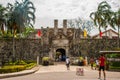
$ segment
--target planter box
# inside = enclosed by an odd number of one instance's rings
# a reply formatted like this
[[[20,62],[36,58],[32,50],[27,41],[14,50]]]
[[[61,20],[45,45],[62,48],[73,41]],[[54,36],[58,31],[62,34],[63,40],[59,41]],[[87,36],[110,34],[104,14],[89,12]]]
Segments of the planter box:
[[[49,64],[49,62],[47,61],[43,61],[43,66],[48,66]]]

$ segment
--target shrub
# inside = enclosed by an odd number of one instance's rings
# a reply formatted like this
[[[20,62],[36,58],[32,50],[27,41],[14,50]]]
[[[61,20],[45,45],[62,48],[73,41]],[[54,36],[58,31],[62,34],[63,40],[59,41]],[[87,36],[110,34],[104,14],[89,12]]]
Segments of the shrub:
[[[54,63],[54,60],[48,57],[43,57],[42,60],[42,65],[46,66],[51,65],[55,64]]]
[[[19,60],[14,63],[16,65],[26,65],[27,63],[26,62],[22,60]]]
[[[43,56],[42,61],[49,61],[50,58],[48,57],[44,57]]]
[[[49,57],[43,57],[42,60],[42,65],[47,66],[49,65]]]
[[[83,61],[84,59],[81,55],[79,59],[81,61]]]
[[[110,66],[110,69],[113,69],[120,70],[120,67],[116,67]]]
[[[120,62],[119,61],[117,62],[111,62],[111,66],[118,67],[120,67]]]
[[[22,60],[17,60],[19,61],[15,61],[13,64],[13,62],[9,62],[8,65],[7,63],[5,67],[4,65],[1,69],[0,67],[0,73],[9,73],[21,71],[26,69],[30,69],[34,67],[35,65],[36,67],[36,63],[33,61],[28,61],[26,64],[26,62]],[[31,62],[32,62],[32,63],[31,64]],[[27,64],[28,63],[30,64]]]
[[[112,53],[114,54],[107,54],[107,57],[110,58],[119,58],[120,56],[120,54]]]
[[[7,73],[16,72],[20,71],[25,70],[25,66],[21,65],[16,65],[18,66],[14,65],[16,66],[4,66],[4,67],[0,69],[0,73]]]
[[[35,63],[37,61],[31,60],[27,60],[25,61],[27,64],[31,63]]]
[[[26,65],[25,64],[26,69],[30,69],[34,67],[35,65],[36,67],[36,63],[30,63]]]
[[[14,65],[4,66],[4,67],[0,69],[0,73],[9,73],[21,71],[26,69],[30,69],[34,67],[35,65],[36,67],[36,63],[29,63],[31,64],[21,65]]]

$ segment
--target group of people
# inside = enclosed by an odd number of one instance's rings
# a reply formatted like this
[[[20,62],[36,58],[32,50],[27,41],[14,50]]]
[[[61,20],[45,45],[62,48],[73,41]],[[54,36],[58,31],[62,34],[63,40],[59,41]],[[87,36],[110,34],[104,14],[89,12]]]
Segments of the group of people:
[[[105,66],[105,60],[106,62],[104,55],[102,53],[99,58],[95,60],[94,60],[93,56],[90,60],[91,68],[92,70],[94,66],[96,70],[97,68],[99,71],[99,79],[101,79],[101,69],[103,71],[104,79],[105,80],[106,80]],[[66,65],[68,71],[70,68],[70,60],[68,56],[66,59]]]
[[[104,80],[106,80],[105,67],[105,60],[106,62],[104,55],[102,53],[99,58],[95,60],[94,59],[92,56],[90,60],[91,67],[92,71],[94,68],[99,70],[99,79],[101,79],[101,69],[103,72],[104,76]]]
[[[92,70],[93,70],[96,69],[94,70],[98,69],[99,65],[99,60],[98,59],[94,59],[94,57],[91,57],[90,60],[90,65]]]

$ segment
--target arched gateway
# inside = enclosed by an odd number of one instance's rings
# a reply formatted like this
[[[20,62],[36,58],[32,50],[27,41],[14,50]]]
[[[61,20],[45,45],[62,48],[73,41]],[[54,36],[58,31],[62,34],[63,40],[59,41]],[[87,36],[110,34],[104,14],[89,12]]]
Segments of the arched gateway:
[[[66,57],[66,53],[65,49],[61,48],[58,48],[56,51],[56,55],[55,55],[59,61],[65,61]]]
[[[69,51],[68,53],[69,47],[69,45],[68,47],[69,43],[67,39],[62,39],[64,40],[53,40],[53,44],[51,50],[49,54],[51,58],[59,60],[58,59],[60,60],[58,61],[65,61],[67,55],[68,57],[69,55]]]
[[[50,27],[45,28],[41,28],[42,33],[41,40],[42,45],[44,46],[45,44],[49,46],[47,47],[50,49],[46,50],[46,47],[44,51],[46,51],[46,56],[48,56],[53,59],[56,59],[56,53],[59,54],[57,57],[60,56],[62,61],[66,60],[65,59],[65,57],[69,56],[70,57],[72,53],[71,52],[72,50],[73,52],[72,47],[73,43],[72,43],[74,39],[73,36],[74,38],[74,30],[77,30],[74,28],[68,28],[67,25],[67,21],[65,18],[63,21],[63,27],[61,28],[58,27],[58,20],[56,20],[58,19],[54,20],[54,28],[48,28]],[[78,37],[84,37],[80,35],[79,34],[81,33],[75,35],[78,35]],[[78,40],[79,41],[75,43],[77,43],[80,41]],[[70,50],[71,48],[71,51]]]

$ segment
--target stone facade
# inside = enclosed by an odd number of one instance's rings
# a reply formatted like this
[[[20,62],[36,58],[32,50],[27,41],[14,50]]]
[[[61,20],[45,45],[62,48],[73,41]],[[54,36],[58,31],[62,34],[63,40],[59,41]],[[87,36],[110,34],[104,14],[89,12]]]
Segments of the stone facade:
[[[116,50],[120,45],[118,44],[120,41],[120,39],[118,43],[118,39],[80,39],[79,41],[77,40],[75,44],[71,43],[75,41],[73,41],[68,44],[68,40],[52,40],[53,44],[50,44],[48,45],[44,43],[43,44],[41,39],[15,39],[15,46],[14,44],[15,52],[15,56],[16,60],[21,60],[19,59],[26,60],[36,60],[38,54],[40,57],[40,61],[43,56],[49,56],[53,58],[54,60],[56,55],[55,54],[57,51],[62,53],[62,58],[65,54],[66,56],[75,57],[79,57],[80,55],[85,56],[89,56],[87,57],[94,56],[99,56],[99,51],[104,50]],[[1,61],[8,62],[6,61],[11,61],[13,56],[13,39],[0,39],[0,64],[1,62]],[[64,60],[63,57],[62,59]],[[66,45],[67,44],[69,45]]]
[[[45,46],[43,45],[48,45],[49,47],[49,55],[48,54],[45,56],[50,56],[51,58],[55,59],[57,51],[58,52],[60,52],[62,57],[62,58],[67,56],[78,56],[82,55],[87,56],[92,53],[97,53],[98,51],[99,50],[111,49],[113,48],[109,46],[108,42],[106,42],[108,41],[110,42],[112,41],[110,40],[115,41],[117,41],[116,43],[115,42],[116,45],[117,46],[113,45],[113,46],[117,47],[119,44],[116,44],[117,43],[119,43],[117,39],[108,39],[107,40],[105,39],[93,39],[86,37],[88,38],[84,38],[83,34],[84,34],[82,30],[80,29],[72,28],[68,28],[67,24],[67,20],[63,20],[63,28],[59,28],[58,25],[58,20],[54,20],[54,28],[41,28],[42,36],[40,37],[42,45]],[[91,44],[95,44],[93,46],[95,47],[90,47],[93,45]],[[36,33],[37,35],[37,31],[36,29]],[[98,48],[98,44],[100,45]],[[105,43],[102,42],[105,41]],[[95,49],[97,48],[98,50]],[[98,49],[99,47],[100,49]]]
[[[38,37],[37,34],[38,30],[36,28],[36,31],[34,33],[30,34],[30,37],[26,39],[15,39],[14,41],[15,45],[13,46],[13,39],[3,39],[5,38],[0,39],[0,62],[3,61],[11,61],[11,60],[13,56],[13,47],[14,47],[15,50],[15,57],[18,61],[19,59],[28,60],[36,60],[37,55],[41,56],[40,57],[40,59],[44,56],[48,56],[54,59],[56,59],[56,56],[59,57],[64,61],[66,56],[73,57],[77,57],[81,55],[84,56],[90,56],[95,55],[93,56],[98,56],[99,51],[102,50],[113,50],[120,46],[120,40],[116,39],[97,39],[85,38],[84,39],[82,30],[77,29],[73,28],[68,28],[67,25],[67,20],[63,20],[63,28],[59,28],[58,25],[58,20],[55,20],[54,23],[54,28],[41,28],[41,33],[42,33],[41,37]]]
[[[73,33],[79,29],[71,28],[68,28],[67,24],[67,20],[63,20],[63,28],[59,28],[58,25],[58,20],[54,20],[54,28],[47,28],[49,27],[45,28],[41,28],[41,30],[42,36],[40,38],[42,41],[43,46],[44,44],[49,45],[50,50],[49,55],[51,58],[55,58],[57,52],[59,51],[61,54],[61,56],[62,58],[67,56],[71,56],[70,51],[69,51],[72,41],[73,43],[74,38],[79,38],[84,37],[79,34],[81,33],[83,36],[83,33],[80,29],[79,32],[79,33]],[[37,35],[37,31],[36,29],[36,33]],[[64,50],[64,52],[61,51]],[[37,36],[36,38],[38,38]]]

